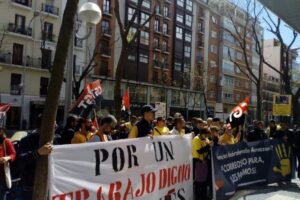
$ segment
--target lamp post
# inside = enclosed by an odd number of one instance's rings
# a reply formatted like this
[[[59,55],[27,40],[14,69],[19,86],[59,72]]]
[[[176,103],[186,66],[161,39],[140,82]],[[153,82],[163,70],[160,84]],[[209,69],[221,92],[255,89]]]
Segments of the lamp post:
[[[94,3],[90,2],[87,2],[82,5],[79,9],[78,14],[81,20],[82,19],[87,24],[88,28],[88,33],[84,36],[79,36],[76,34],[75,27],[74,29],[71,36],[71,40],[68,55],[68,57],[66,75],[65,96],[64,118],[64,123],[66,123],[66,120],[68,116],[68,113],[70,109],[72,101],[73,79],[73,63],[74,43],[75,37],[81,40],[85,40],[88,39],[92,32],[92,27],[98,24],[102,18],[102,14],[100,9],[98,5]]]

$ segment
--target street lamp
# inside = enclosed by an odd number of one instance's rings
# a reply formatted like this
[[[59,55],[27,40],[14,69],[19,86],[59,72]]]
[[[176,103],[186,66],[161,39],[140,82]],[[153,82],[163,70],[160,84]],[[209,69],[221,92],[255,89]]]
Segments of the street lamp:
[[[90,2],[86,2],[88,3],[85,3],[80,7],[78,11],[78,15],[81,20],[87,24],[88,28],[88,33],[84,36],[78,36],[76,33],[75,28],[74,28],[71,36],[71,40],[69,48],[68,56],[68,60],[66,74],[66,78],[65,97],[64,118],[64,123],[66,123],[66,118],[67,120],[69,110],[71,106],[72,99],[73,71],[73,65],[74,43],[75,37],[81,40],[83,40],[88,39],[91,34],[93,26],[97,25],[100,21],[102,17],[102,15],[101,11],[99,7],[96,3]]]

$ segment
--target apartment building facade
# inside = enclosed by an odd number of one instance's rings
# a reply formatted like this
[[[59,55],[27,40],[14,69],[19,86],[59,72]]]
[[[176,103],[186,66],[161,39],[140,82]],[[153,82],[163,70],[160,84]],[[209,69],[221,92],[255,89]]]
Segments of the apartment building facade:
[[[1,19],[0,20],[1,28],[0,33],[1,37],[0,58],[0,103],[10,103],[11,107],[8,113],[6,121],[7,129],[21,129],[34,128],[36,124],[36,119],[43,109],[50,79],[50,71],[52,66],[64,8],[66,1],[50,0],[43,1],[33,0],[11,0],[0,2]],[[73,41],[75,47],[74,54],[74,66],[76,74],[80,74],[86,53],[83,43],[77,39]],[[64,94],[62,91],[60,106],[58,112],[58,121],[61,121],[63,117],[63,102]]]
[[[200,102],[203,97],[201,91],[192,89],[192,75],[193,71],[192,54],[193,44],[194,16],[193,1],[189,0],[166,0],[162,1],[150,0],[144,0],[139,10],[137,0],[128,0],[124,1],[120,1],[120,14],[123,22],[126,26],[137,9],[137,16],[131,30],[133,32],[155,12],[155,14],[145,26],[138,36],[131,49],[128,57],[123,76],[122,91],[129,86],[132,105],[130,110],[135,114],[140,114],[139,110],[141,106],[147,103],[153,105],[157,102],[163,102],[167,103],[167,115],[177,112],[181,112],[186,116],[199,116],[201,103]],[[96,67],[94,78],[103,80],[102,85],[104,89],[104,98],[102,106],[103,110],[107,110],[113,113],[113,88],[116,68],[120,54],[121,42],[119,36],[119,28],[114,14],[109,18],[109,22],[102,21],[100,26],[103,27],[104,23],[109,24],[110,29],[115,29],[110,39],[112,41],[105,45],[111,44],[109,53],[115,57],[109,57],[99,56],[95,63],[101,63]],[[113,11],[114,0],[100,0],[99,3],[104,10],[106,5],[110,5]],[[104,59],[108,61],[108,66],[105,62],[104,69],[107,65],[109,73],[101,73]],[[98,33],[96,41],[105,37]]]

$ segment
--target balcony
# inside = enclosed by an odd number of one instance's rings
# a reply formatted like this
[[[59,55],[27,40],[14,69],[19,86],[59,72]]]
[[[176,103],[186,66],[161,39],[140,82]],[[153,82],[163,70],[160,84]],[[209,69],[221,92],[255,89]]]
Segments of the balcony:
[[[166,62],[162,63],[162,67],[163,69],[167,69],[168,68],[168,64],[169,63]]]
[[[197,62],[199,63],[203,63],[203,56],[197,56]]]
[[[17,25],[13,23],[9,23],[7,29],[7,31],[19,34],[26,36],[27,36],[31,37],[32,35],[32,28],[23,26],[21,25]]]
[[[55,6],[43,3],[42,4],[42,11],[53,15],[58,16],[59,14],[59,8],[55,7]]]
[[[198,46],[199,48],[203,48],[204,45],[202,41],[198,41]]]
[[[32,6],[32,1],[30,0],[11,0],[11,2],[17,4],[27,7],[31,8]]]
[[[112,32],[110,28],[106,27],[102,27],[102,31],[101,29],[103,35],[111,37],[112,35],[112,33],[110,32]]]
[[[101,47],[100,52],[101,56],[108,57],[112,56],[111,55],[111,53],[110,48],[106,47]]]
[[[40,58],[32,58],[28,56],[20,57],[15,56],[10,53],[3,53],[1,54],[0,55],[0,63],[14,65],[22,66],[26,67],[37,68],[41,69],[46,67],[42,67],[42,59]]]
[[[44,41],[46,41],[55,42],[54,37],[55,39],[55,36],[52,32],[42,31],[42,35],[41,39]]]
[[[75,47],[83,48],[83,40],[76,37],[74,39],[74,43]]]

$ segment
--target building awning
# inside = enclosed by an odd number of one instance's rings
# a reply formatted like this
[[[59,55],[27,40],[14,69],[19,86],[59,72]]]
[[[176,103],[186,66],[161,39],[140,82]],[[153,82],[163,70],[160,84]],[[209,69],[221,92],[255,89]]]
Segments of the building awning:
[[[275,14],[291,27],[297,31],[299,34],[300,32],[300,1],[298,0],[259,0],[260,2]]]

